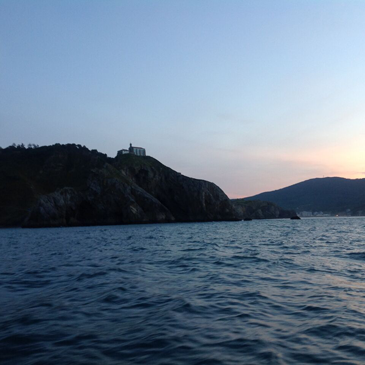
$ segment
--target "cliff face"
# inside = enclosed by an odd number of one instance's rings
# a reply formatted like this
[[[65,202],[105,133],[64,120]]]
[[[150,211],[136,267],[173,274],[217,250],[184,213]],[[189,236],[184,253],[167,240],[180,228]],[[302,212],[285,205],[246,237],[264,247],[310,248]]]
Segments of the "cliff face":
[[[235,211],[230,201],[220,188],[214,184],[206,181],[190,178],[170,169],[151,157],[146,157],[142,159],[132,155],[122,155],[116,159],[115,166],[136,184],[153,196],[166,207],[178,221],[196,221],[219,220],[230,220],[235,218]]]
[[[78,145],[55,145],[31,149],[9,147],[0,151],[0,226],[44,227],[166,222],[181,222],[223,220],[237,220],[236,211],[227,196],[215,184],[186,177],[163,165],[153,158],[125,155],[112,159],[105,155]]]
[[[231,201],[235,207],[237,211],[237,215],[242,219],[248,218],[251,219],[263,219],[286,218],[290,218],[296,216],[296,212],[293,210],[285,210],[273,203],[259,200],[248,201],[245,199],[235,199]]]

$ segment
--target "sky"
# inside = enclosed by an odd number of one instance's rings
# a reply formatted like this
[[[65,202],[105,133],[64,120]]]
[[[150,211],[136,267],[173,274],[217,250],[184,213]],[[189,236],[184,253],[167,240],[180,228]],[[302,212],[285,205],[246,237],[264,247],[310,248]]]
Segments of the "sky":
[[[0,146],[4,148],[14,143],[49,145],[57,143],[74,143],[83,145],[114,157],[118,150],[133,145],[146,148],[147,154],[184,175],[214,182],[231,198],[244,197],[281,188],[311,178],[333,176],[365,178],[365,1],[355,0],[58,0],[0,0]]]

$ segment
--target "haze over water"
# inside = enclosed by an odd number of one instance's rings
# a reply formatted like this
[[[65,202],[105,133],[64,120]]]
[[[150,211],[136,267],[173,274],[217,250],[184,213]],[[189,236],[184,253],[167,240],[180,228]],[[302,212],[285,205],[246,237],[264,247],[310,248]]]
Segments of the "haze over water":
[[[325,218],[296,220],[268,220],[245,222],[92,227],[28,230],[0,229],[0,247],[2,258],[0,262],[0,363],[8,364],[261,364],[319,363],[324,364],[362,364],[365,357],[364,280],[365,249],[364,242],[365,218]]]

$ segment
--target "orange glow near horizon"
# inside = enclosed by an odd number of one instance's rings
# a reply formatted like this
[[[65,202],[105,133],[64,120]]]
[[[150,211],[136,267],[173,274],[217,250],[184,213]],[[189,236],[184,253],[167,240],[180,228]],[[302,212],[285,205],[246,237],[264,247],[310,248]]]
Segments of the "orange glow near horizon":
[[[242,176],[238,186],[233,183],[226,188],[226,192],[229,197],[233,199],[256,195],[260,193],[281,189],[300,182],[314,178],[335,177],[340,177],[350,179],[358,179],[365,178],[365,157],[361,143],[360,138],[355,138],[350,142],[339,147],[333,146],[329,146],[301,151],[293,151],[285,153],[281,151],[253,151],[248,155],[236,162],[244,165],[250,163],[256,165],[255,175],[247,176]]]

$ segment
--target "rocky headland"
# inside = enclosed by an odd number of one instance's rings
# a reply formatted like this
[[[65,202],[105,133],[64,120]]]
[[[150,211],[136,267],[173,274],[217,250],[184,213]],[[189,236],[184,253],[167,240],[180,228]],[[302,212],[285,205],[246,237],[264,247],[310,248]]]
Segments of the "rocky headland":
[[[45,227],[124,224],[143,223],[225,221],[240,219],[229,199],[219,187],[212,183],[187,177],[165,166],[154,158],[147,156],[137,156],[130,154],[110,158],[103,154],[79,145],[72,144],[64,145],[57,145],[32,148],[9,147],[0,151],[0,226]]]
[[[80,145],[70,144],[65,145],[57,144],[50,146],[37,147],[11,146],[0,150],[0,227],[51,227],[150,223],[183,222],[232,221],[245,219],[286,218],[293,216],[294,211],[286,211],[271,203],[265,202],[250,202],[242,199],[230,200],[222,190],[213,183],[188,177],[169,168],[150,156],[138,156],[131,154],[119,155],[113,158]]]

